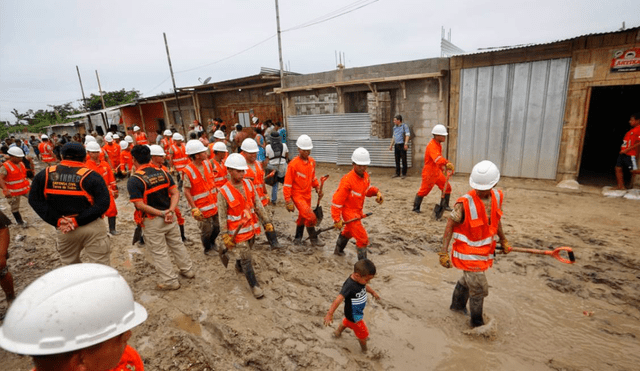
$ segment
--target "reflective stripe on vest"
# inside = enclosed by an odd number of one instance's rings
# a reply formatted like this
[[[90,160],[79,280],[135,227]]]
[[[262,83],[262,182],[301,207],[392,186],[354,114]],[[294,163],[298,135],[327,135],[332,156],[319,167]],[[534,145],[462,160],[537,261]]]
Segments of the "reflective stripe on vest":
[[[462,234],[458,233],[453,233],[452,236],[455,239],[465,243],[470,246],[475,247],[482,247],[488,245],[490,245],[493,241],[493,237],[489,237],[478,241],[472,241],[466,236]]]
[[[51,151],[48,149],[51,148],[48,144],[48,142],[43,142],[38,145],[42,161],[45,162],[54,162],[55,158]]]
[[[490,260],[490,256],[465,254],[463,254],[457,251],[453,251],[453,257],[454,257],[461,260],[472,261],[486,261]]]
[[[29,193],[30,187],[29,182],[26,177],[26,168],[22,162],[17,165],[10,161],[6,161],[3,165],[4,165],[7,171],[7,175],[5,177],[5,184],[6,184],[10,194],[13,196],[17,196]]]
[[[187,164],[189,160],[189,159],[183,150],[183,146],[177,147],[176,145],[172,145],[171,148],[173,151],[172,161],[174,166],[176,170],[180,170],[184,168]]]
[[[247,179],[243,179],[243,188],[247,199],[237,199],[242,196],[241,192],[229,184],[231,184],[228,180],[220,189],[222,195],[228,203],[227,214],[227,226],[229,233],[234,233],[236,228],[246,220],[247,225],[243,226],[238,233],[234,241],[237,243],[249,240],[256,234],[260,233],[260,226],[258,223],[257,217],[252,207],[255,196],[255,190],[251,182]]]
[[[201,210],[206,218],[214,216],[217,212],[217,201],[215,185],[211,179],[213,176],[213,170],[209,162],[204,160],[203,164],[204,174],[201,174],[194,163],[189,164],[182,170],[188,178],[189,177],[191,184],[190,188],[192,199],[196,207]]]
[[[56,173],[58,166],[55,165],[47,168],[46,167],[44,195],[46,200],[48,195],[57,195],[72,196],[85,197],[92,206],[94,202],[93,197],[86,192],[82,187],[82,182],[84,179],[92,170],[85,167],[78,167],[74,174],[78,176],[77,183],[74,178],[73,182],[65,180],[53,180],[52,185],[53,188],[49,187],[49,180],[51,177],[50,173]],[[70,188],[72,184],[75,190]],[[72,169],[75,167],[70,167],[68,168]],[[61,183],[63,184],[56,184]]]

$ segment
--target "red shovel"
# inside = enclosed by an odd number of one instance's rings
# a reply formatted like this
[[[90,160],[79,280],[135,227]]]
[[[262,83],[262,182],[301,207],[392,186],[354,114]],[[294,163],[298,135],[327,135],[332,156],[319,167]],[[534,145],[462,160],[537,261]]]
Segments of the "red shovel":
[[[320,224],[323,219],[323,213],[322,208],[320,205],[320,201],[322,197],[318,196],[317,204],[316,207],[313,211],[316,216],[317,220],[317,221],[316,225],[320,225]],[[322,191],[324,183],[329,177],[328,173],[327,175],[322,176],[320,179],[320,183],[319,192]]]
[[[573,252],[570,247],[562,246],[564,247],[558,247],[551,251],[547,250],[543,250],[527,248],[512,247],[512,251],[518,252],[522,252],[541,255],[549,255],[553,257],[559,261],[567,264],[571,264],[575,263],[575,257]],[[559,254],[563,251],[566,251],[569,259],[566,259]],[[503,250],[503,247],[496,247],[496,249]]]

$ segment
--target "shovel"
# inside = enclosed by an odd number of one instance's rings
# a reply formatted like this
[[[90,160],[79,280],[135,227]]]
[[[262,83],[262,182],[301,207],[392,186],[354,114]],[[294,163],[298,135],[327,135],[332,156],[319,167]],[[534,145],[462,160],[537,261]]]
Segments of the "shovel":
[[[320,225],[320,224],[323,219],[323,213],[322,208],[320,205],[320,201],[322,197],[319,196],[317,201],[317,205],[313,211],[316,216],[317,220],[317,221],[316,225]],[[319,191],[322,191],[324,183],[329,177],[328,173],[327,175],[322,176],[320,180],[320,184]]]
[[[227,268],[229,262],[229,258],[227,254],[228,250],[225,245],[225,247],[218,249],[219,254],[221,261],[225,268]],[[250,219],[246,219],[244,223],[241,224],[236,228],[232,237],[232,240],[235,240],[235,238],[238,234],[241,229],[250,221]]]
[[[434,208],[434,215],[436,220],[440,220],[444,213],[445,209],[445,193],[448,186],[449,179],[451,175],[451,171],[449,170],[448,169],[446,179],[442,192],[440,204],[436,204]]]
[[[343,225],[345,225],[356,221],[361,220],[372,215],[374,213],[370,212],[362,216],[363,217],[354,218],[344,222]],[[332,227],[328,227],[320,229],[316,232],[318,234],[334,229],[333,225]]]
[[[573,252],[570,247],[562,246],[564,247],[558,247],[551,251],[547,250],[532,249],[528,248],[512,247],[512,251],[518,252],[522,252],[541,255],[549,255],[553,257],[562,263],[571,264],[575,263],[575,257]],[[560,256],[560,251],[566,251],[569,259],[565,259],[564,257]],[[497,250],[503,250],[503,247],[496,247]]]

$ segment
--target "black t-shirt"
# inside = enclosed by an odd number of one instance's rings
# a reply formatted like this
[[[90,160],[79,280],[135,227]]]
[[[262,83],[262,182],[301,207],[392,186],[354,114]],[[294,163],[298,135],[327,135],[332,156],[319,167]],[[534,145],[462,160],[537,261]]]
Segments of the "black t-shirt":
[[[169,195],[169,189],[175,186],[173,178],[163,170],[149,165],[138,170],[128,181],[127,187],[131,201],[139,200],[144,201],[144,196],[145,190],[156,190],[147,194],[145,204],[160,210],[165,210],[169,209],[171,203],[171,199]]]
[[[363,319],[364,311],[367,301],[366,285],[361,284],[349,277],[344,283],[340,293],[345,299],[344,311],[346,319],[354,323],[355,323]]]

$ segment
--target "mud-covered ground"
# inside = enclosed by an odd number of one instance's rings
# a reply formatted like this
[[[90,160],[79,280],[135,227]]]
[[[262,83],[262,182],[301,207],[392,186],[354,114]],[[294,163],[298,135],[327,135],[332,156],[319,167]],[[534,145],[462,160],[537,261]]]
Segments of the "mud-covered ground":
[[[147,370],[356,370],[637,370],[640,363],[640,257],[639,201],[605,198],[596,187],[574,191],[557,188],[553,182],[505,179],[498,184],[505,192],[503,226],[513,246],[541,249],[569,246],[575,251],[576,265],[563,264],[552,257],[517,253],[498,256],[488,275],[491,293],[485,300],[485,318],[488,324],[482,331],[469,331],[468,317],[448,310],[452,291],[461,271],[441,268],[436,257],[445,223],[434,220],[430,213],[440,194],[436,188],[424,201],[421,215],[409,211],[421,179],[416,175],[391,179],[392,169],[371,169],[372,183],[380,188],[386,199],[382,206],[368,199],[364,210],[374,212],[364,223],[371,240],[369,257],[376,263],[379,272],[370,285],[382,296],[380,301],[369,300],[365,316],[370,332],[369,353],[361,353],[355,336],[348,330],[337,340],[321,321],[356,261],[354,243],[350,243],[345,258],[332,255],[337,233],[333,230],[320,235],[327,245],[323,248],[306,247],[301,250],[291,244],[296,214],[286,212],[281,194],[277,207],[271,209],[283,249],[271,251],[264,236],[260,236],[254,252],[254,263],[265,297],[261,300],[254,299],[244,278],[230,266],[224,270],[217,256],[203,255],[194,219],[187,217],[187,234],[193,242],[187,245],[196,266],[196,280],[181,279],[182,289],[166,293],[155,290],[156,274],[145,255],[144,247],[131,245],[133,207],[127,202],[125,183],[120,181],[118,228],[121,234],[112,238],[112,263],[130,283],[136,299],[150,312],[148,320],[135,329],[130,343],[140,352]],[[11,226],[12,243],[9,262],[18,293],[37,277],[60,265],[55,248],[55,230],[37,217],[25,201],[21,209],[31,225],[26,229]],[[325,186],[323,227],[330,225],[330,198],[347,167],[320,165],[317,174],[331,174]],[[29,358],[0,351],[1,370],[30,370]],[[469,189],[466,175],[453,177],[454,199]],[[342,318],[342,306],[334,316],[334,329]],[[7,308],[4,298],[0,296],[0,314]],[[9,216],[8,205],[3,200],[0,205]]]

